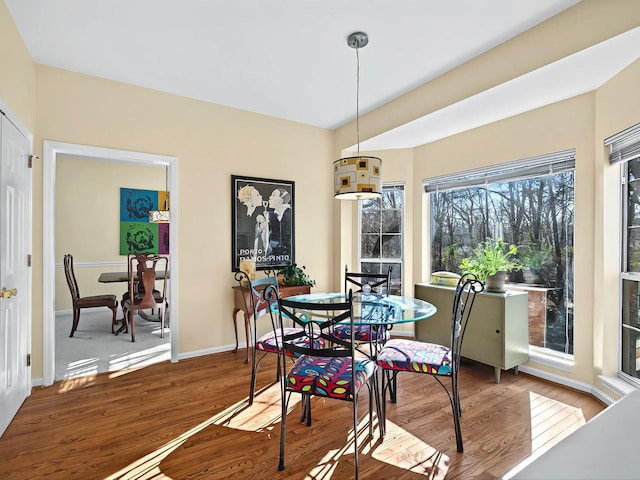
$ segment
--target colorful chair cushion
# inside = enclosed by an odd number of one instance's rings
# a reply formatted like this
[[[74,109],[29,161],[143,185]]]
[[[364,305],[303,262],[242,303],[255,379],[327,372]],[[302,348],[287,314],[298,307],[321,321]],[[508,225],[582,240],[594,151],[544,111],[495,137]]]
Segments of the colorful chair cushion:
[[[272,353],[278,353],[282,347],[282,342],[281,340],[282,336],[280,331],[278,331],[276,336],[272,331],[262,336],[256,343],[256,349],[259,350]],[[293,339],[290,343],[295,345],[308,346],[309,340],[306,335],[299,338]],[[302,331],[298,328],[284,328],[284,332],[285,336]],[[324,344],[324,339],[317,339],[316,342],[315,348],[321,348]],[[290,356],[296,356],[291,352],[286,352]]]
[[[374,342],[385,343],[389,338],[389,331],[382,325],[378,330],[367,325],[354,326],[354,341],[359,342]],[[350,325],[343,324],[335,325],[334,332],[335,336],[342,339],[350,339]]]
[[[304,355],[297,359],[294,365],[289,372],[286,380],[288,389],[300,393],[340,399],[346,399],[351,400],[360,389],[374,373],[376,367],[374,362],[369,359],[358,359],[355,364],[356,372],[356,384],[352,386],[352,359],[348,357],[333,358]]]
[[[450,348],[442,345],[402,339],[392,339],[387,342],[378,355],[377,360],[377,364],[385,369],[399,371],[408,371],[420,373],[427,373],[437,375],[450,375],[452,371],[451,368],[451,355]]]

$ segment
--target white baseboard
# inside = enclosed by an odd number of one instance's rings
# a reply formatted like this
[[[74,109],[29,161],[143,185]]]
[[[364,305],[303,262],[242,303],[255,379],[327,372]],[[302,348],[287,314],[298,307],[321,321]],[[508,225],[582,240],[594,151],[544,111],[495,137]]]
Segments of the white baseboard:
[[[615,400],[601,390],[592,385],[549,372],[525,365],[520,365],[518,369],[522,372],[534,376],[571,388],[591,394],[599,400],[608,405],[613,403]]]

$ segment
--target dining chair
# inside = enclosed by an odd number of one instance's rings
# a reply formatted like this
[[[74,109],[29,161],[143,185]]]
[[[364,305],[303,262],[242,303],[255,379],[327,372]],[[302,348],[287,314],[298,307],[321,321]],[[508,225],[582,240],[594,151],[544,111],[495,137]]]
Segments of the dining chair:
[[[388,267],[387,273],[363,273],[349,272],[347,264],[345,266],[344,289],[345,296],[350,288],[356,293],[360,292],[387,295],[389,292],[392,269],[392,265]],[[367,325],[355,325],[354,338],[356,342],[382,344],[388,340],[389,336],[389,331],[383,324],[374,328]],[[341,338],[349,338],[350,334],[350,328],[348,324],[336,325],[335,334]]]
[[[112,310],[112,320],[111,331],[114,332],[118,305],[117,296],[109,294],[81,297],[74,270],[73,261],[73,256],[70,254],[65,254],[63,262],[66,279],[72,299],[73,315],[72,327],[69,337],[73,336],[78,326],[81,309],[100,307],[106,307]]]
[[[272,315],[277,317],[274,323],[280,328],[285,353],[296,357],[292,368],[286,368],[286,362],[279,362],[281,393],[281,426],[279,470],[285,470],[285,438],[288,407],[291,394],[296,393],[302,396],[302,414],[301,421],[306,421],[307,426],[311,425],[311,400],[313,396],[352,402],[353,435],[355,467],[355,478],[358,478],[358,437],[357,401],[360,390],[366,385],[369,390],[369,435],[373,437],[372,404],[378,393],[375,377],[376,365],[374,360],[356,353],[353,333],[347,340],[334,335],[334,328],[340,322],[348,321],[353,327],[353,301],[352,292],[348,293],[347,300],[338,303],[312,302],[301,302],[286,298],[278,298],[278,306],[276,314],[270,309]],[[287,333],[282,325],[288,318],[299,328],[299,332]]]
[[[136,252],[134,253],[129,253],[127,257],[127,283],[131,272],[130,267],[131,263],[131,259],[136,256],[146,256],[148,257],[156,255],[151,252]],[[123,294],[120,303],[124,313],[124,306],[129,297],[129,289],[127,286],[127,290]],[[136,289],[139,294],[144,294],[144,284],[139,281]],[[153,292],[154,297],[158,297],[162,294],[159,290],[155,289],[155,284]],[[140,269],[140,262],[137,262],[138,270]],[[140,276],[140,271],[138,271],[138,276]]]
[[[280,332],[273,323],[270,330],[259,338],[257,337],[258,325],[264,315],[269,313],[270,304],[276,301],[279,296],[277,276],[270,276],[256,280],[251,280],[247,273],[241,270],[235,273],[235,278],[243,294],[242,296],[246,311],[252,313],[253,321],[249,323],[249,338],[250,344],[246,347],[251,349],[251,359],[252,365],[249,398],[249,405],[253,404],[255,394],[257,371],[262,361],[268,353],[274,353],[279,355],[278,362],[280,362],[281,345]],[[266,299],[264,295],[266,287],[273,287],[272,298]]]
[[[460,403],[458,378],[463,340],[470,317],[476,294],[484,291],[484,284],[473,274],[465,274],[458,281],[454,295],[451,322],[450,345],[442,345],[406,339],[391,339],[382,348],[377,357],[377,365],[383,369],[382,399],[386,397],[386,390],[390,391],[391,401],[395,403],[397,395],[397,375],[401,372],[407,372],[431,375],[443,387],[449,398],[453,414],[457,451],[462,453],[463,445],[460,422],[462,411]],[[382,401],[382,425],[386,420],[386,403]],[[450,378],[451,386],[450,391],[440,378]]]
[[[131,341],[135,343],[135,326],[134,321],[135,313],[139,311],[149,309],[153,312],[158,311],[154,316],[145,315],[145,319],[161,322],[161,337],[163,337],[169,305],[166,297],[168,276],[168,257],[159,255],[145,253],[129,255],[129,288],[128,297],[123,304],[123,309],[125,325],[131,329]],[[156,281],[161,282],[161,289],[155,289]]]

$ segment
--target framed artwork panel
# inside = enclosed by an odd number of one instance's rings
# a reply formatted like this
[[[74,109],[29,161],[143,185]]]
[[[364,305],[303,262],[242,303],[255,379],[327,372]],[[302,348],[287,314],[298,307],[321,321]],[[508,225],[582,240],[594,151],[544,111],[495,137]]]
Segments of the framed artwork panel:
[[[295,261],[295,214],[295,183],[290,181],[231,175],[232,231],[232,271],[238,271],[241,259],[255,259],[257,270],[277,269]]]

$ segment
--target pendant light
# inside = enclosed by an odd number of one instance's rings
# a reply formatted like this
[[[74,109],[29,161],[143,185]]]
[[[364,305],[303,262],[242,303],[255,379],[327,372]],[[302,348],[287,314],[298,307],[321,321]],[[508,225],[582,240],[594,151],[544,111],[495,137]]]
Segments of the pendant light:
[[[356,50],[357,67],[356,72],[356,122],[357,144],[357,156],[342,158],[334,162],[334,186],[335,198],[343,200],[356,200],[380,197],[382,192],[381,171],[382,160],[377,157],[360,155],[359,110],[359,87],[360,79],[359,50],[368,44],[368,37],[366,33],[360,32],[353,32],[347,39],[348,46]]]

